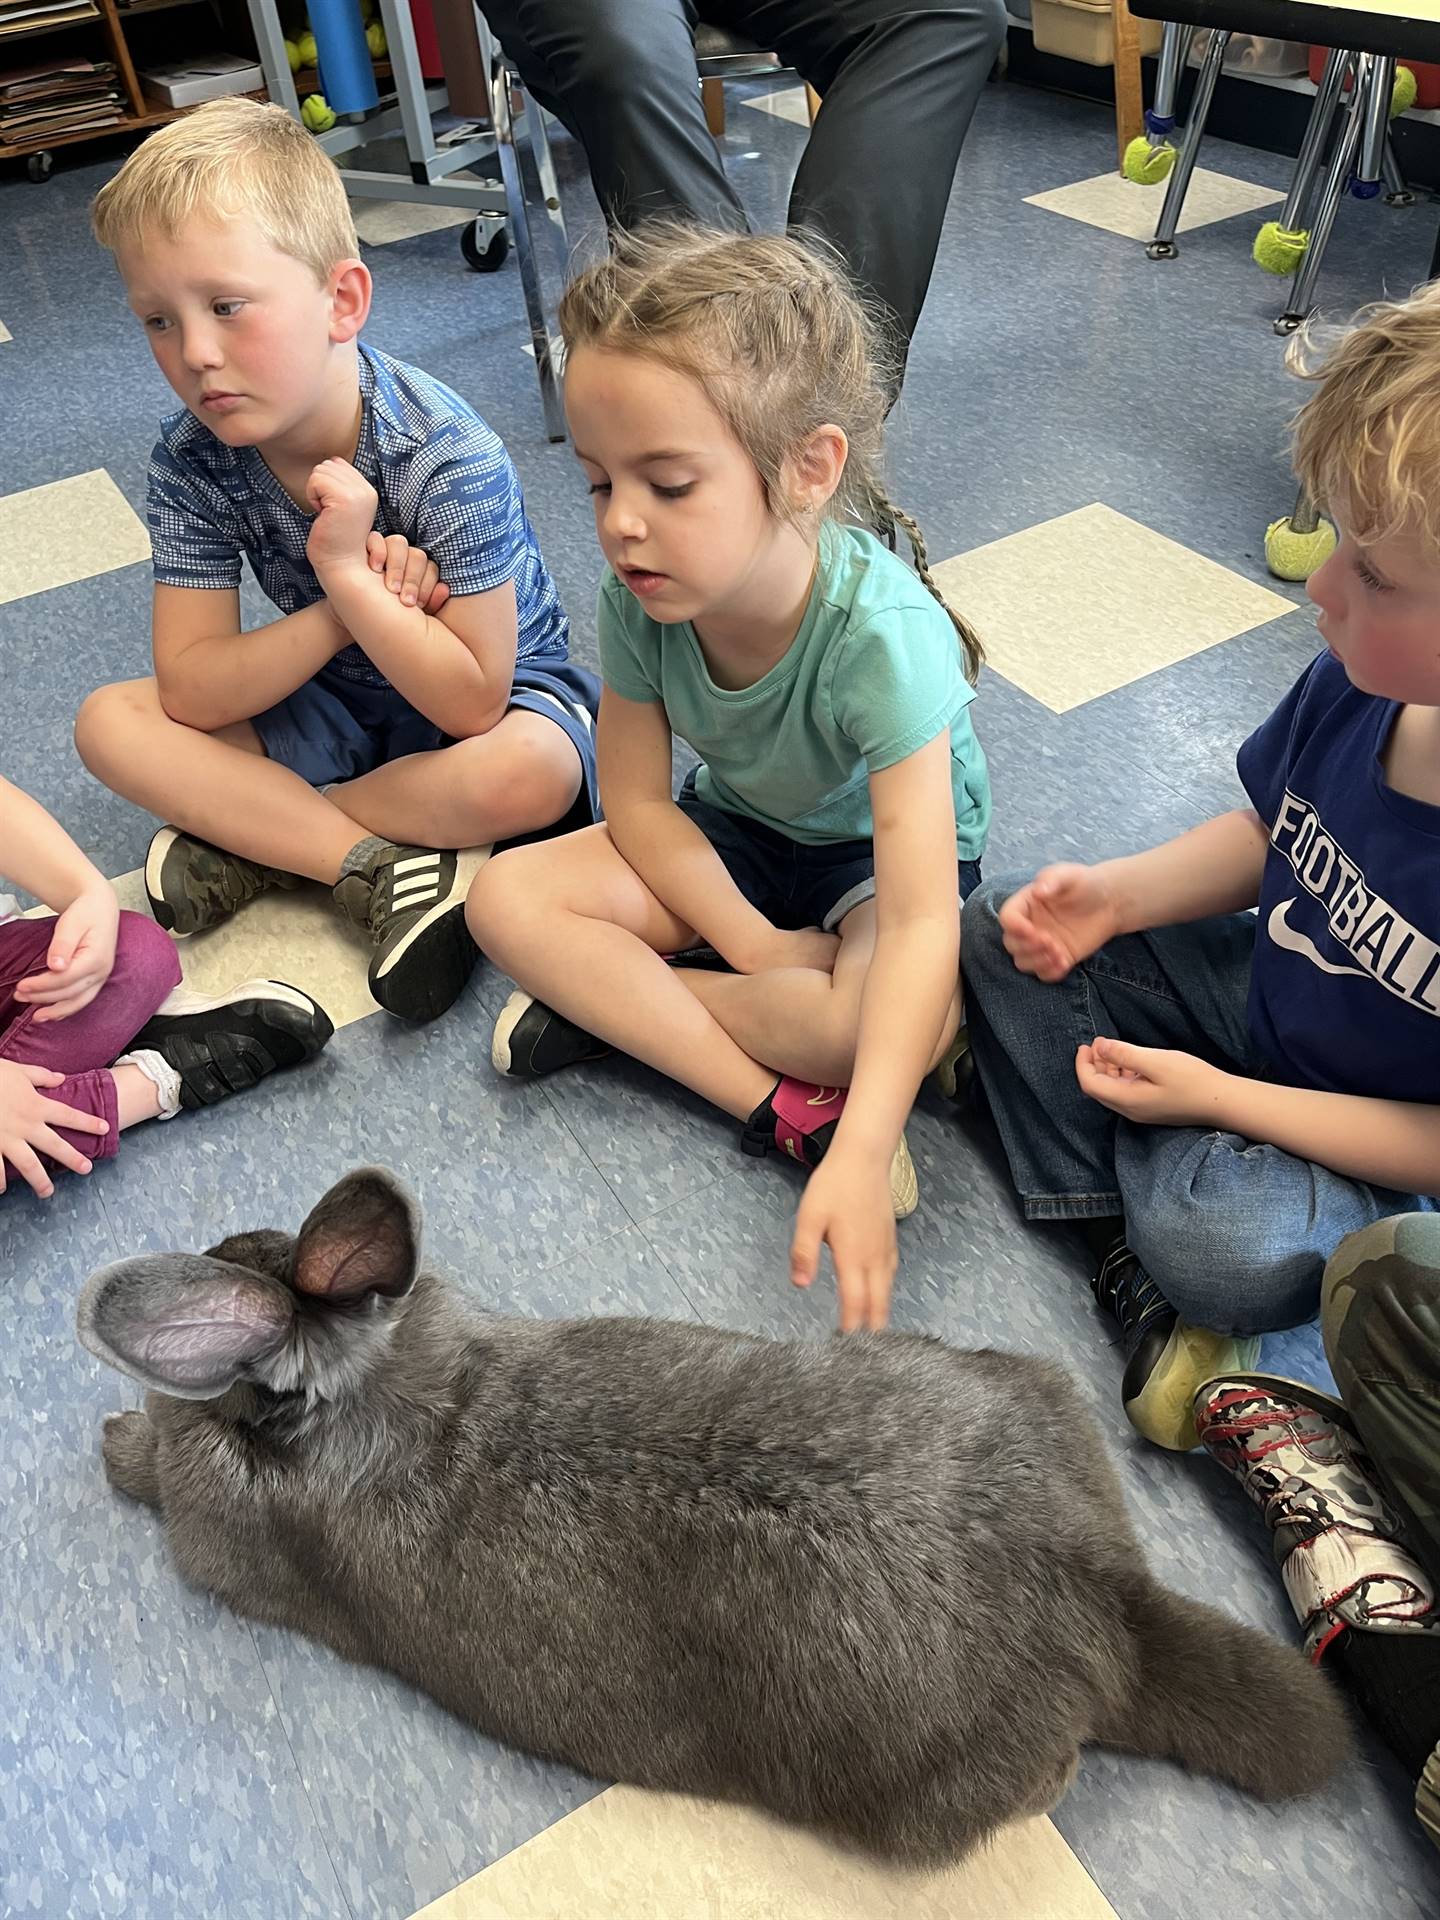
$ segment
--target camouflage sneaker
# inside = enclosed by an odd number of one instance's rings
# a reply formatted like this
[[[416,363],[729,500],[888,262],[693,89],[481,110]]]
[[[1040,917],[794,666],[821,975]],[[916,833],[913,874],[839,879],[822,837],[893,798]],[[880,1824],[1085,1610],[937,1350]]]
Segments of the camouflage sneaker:
[[[1264,1374],[1235,1374],[1205,1382],[1195,1396],[1195,1422],[1203,1446],[1257,1506],[1273,1534],[1273,1552],[1291,1603],[1304,1629],[1306,1649],[1315,1661],[1345,1629],[1406,1633],[1440,1631],[1435,1592],[1425,1572],[1398,1540],[1404,1525],[1383,1490],[1342,1403],[1318,1390]]]
[[[376,949],[368,975],[370,992],[380,1006],[400,1019],[417,1023],[433,1020],[453,1005],[469,979],[480,954],[465,922],[465,889],[458,876],[458,861],[455,852],[380,842],[362,871],[342,874],[332,895],[355,925],[370,936]]]
[[[146,857],[144,880],[151,911],[159,926],[181,939],[219,923],[260,893],[275,887],[293,889],[303,884],[302,877],[261,865],[221,849],[171,826],[164,826],[152,838]]]

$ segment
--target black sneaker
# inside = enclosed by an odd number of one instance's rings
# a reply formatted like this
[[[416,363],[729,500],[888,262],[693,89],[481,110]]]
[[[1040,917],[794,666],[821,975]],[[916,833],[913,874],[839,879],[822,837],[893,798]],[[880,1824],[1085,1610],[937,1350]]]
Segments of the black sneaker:
[[[1121,1389],[1122,1405],[1133,1427],[1152,1443],[1174,1451],[1189,1451],[1199,1444],[1193,1413],[1195,1395],[1201,1384],[1222,1374],[1253,1371],[1262,1345],[1258,1337],[1246,1338],[1226,1335],[1184,1322],[1123,1239],[1116,1239],[1091,1282],[1097,1303],[1118,1321],[1127,1358]]]
[[[368,933],[377,947],[367,976],[371,994],[381,1007],[402,1020],[418,1023],[432,1020],[450,1008],[462,992],[480,955],[465,923],[465,888],[459,883],[456,853],[383,842],[362,873],[344,873],[333,889],[334,897],[355,924]]]
[[[190,1110],[210,1106],[231,1094],[247,1090],[273,1072],[300,1064],[316,1055],[333,1036],[333,1024],[323,1009],[300,989],[272,980],[251,980],[216,998],[204,998],[182,987],[171,994],[131,1044],[131,1049],[152,1049],[165,1059],[181,1079],[181,1106]]]
[[[612,1048],[521,990],[512,993],[496,1022],[492,1037],[491,1060],[497,1071],[512,1078],[540,1078],[562,1068],[607,1057]]]
[[[153,835],[145,861],[144,880],[151,911],[158,924],[177,938],[187,937],[220,922],[257,895],[274,887],[293,889],[302,884],[301,878],[232,854],[168,825]]]

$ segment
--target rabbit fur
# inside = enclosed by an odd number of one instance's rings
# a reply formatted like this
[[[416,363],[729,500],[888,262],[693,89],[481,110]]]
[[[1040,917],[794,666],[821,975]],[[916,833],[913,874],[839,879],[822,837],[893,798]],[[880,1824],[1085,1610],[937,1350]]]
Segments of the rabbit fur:
[[[490,1735],[608,1779],[750,1803],[900,1863],[932,1867],[956,1859],[1008,1821],[1051,1808],[1068,1786],[1084,1741],[1169,1758],[1270,1800],[1319,1788],[1347,1751],[1347,1721],[1330,1685],[1297,1651],[1161,1586],[1148,1572],[1099,1433],[1064,1371],[1037,1359],[888,1332],[785,1343],[697,1325],[625,1317],[546,1322],[486,1315],[419,1266],[419,1210],[393,1175],[373,1167],[351,1173],[322,1198],[298,1233],[242,1232],[204,1254],[145,1255],[101,1269],[84,1286],[77,1326],[84,1346],[150,1388],[144,1410],[109,1417],[102,1449],[111,1484],[160,1511],[180,1574],[246,1616],[308,1633],[350,1659],[390,1669]]]

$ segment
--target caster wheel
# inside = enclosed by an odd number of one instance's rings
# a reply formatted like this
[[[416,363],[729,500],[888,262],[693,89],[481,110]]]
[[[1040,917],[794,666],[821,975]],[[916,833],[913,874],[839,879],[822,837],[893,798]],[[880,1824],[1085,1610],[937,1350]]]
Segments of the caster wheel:
[[[464,228],[461,234],[461,251],[468,265],[476,272],[495,272],[502,267],[508,255],[510,242],[508,228],[503,225],[497,227],[487,246],[481,244],[482,222],[478,221]]]
[[[27,174],[30,181],[38,184],[48,180],[53,170],[53,154],[47,150],[31,154],[27,160]]]
[[[1303,323],[1304,315],[1292,313],[1285,313],[1278,317],[1273,324],[1274,333],[1281,337],[1287,337],[1295,333]]]
[[[1413,191],[1406,189],[1401,191],[1385,195],[1385,204],[1392,208],[1405,208],[1413,206],[1417,200]]]
[[[1166,260],[1178,257],[1178,248],[1174,243],[1156,240],[1147,244],[1146,249],[1147,257],[1152,260]]]

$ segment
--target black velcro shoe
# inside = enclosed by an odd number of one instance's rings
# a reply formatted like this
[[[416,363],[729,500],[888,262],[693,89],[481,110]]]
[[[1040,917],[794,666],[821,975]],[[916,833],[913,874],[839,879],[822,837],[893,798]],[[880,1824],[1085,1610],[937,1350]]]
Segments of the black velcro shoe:
[[[251,980],[216,998],[204,998],[180,987],[134,1039],[129,1050],[148,1049],[159,1053],[180,1077],[182,1107],[193,1110],[213,1105],[231,1094],[246,1091],[274,1072],[298,1065],[319,1053],[333,1035],[333,1024],[323,1009],[308,995],[293,986],[269,980]]]

